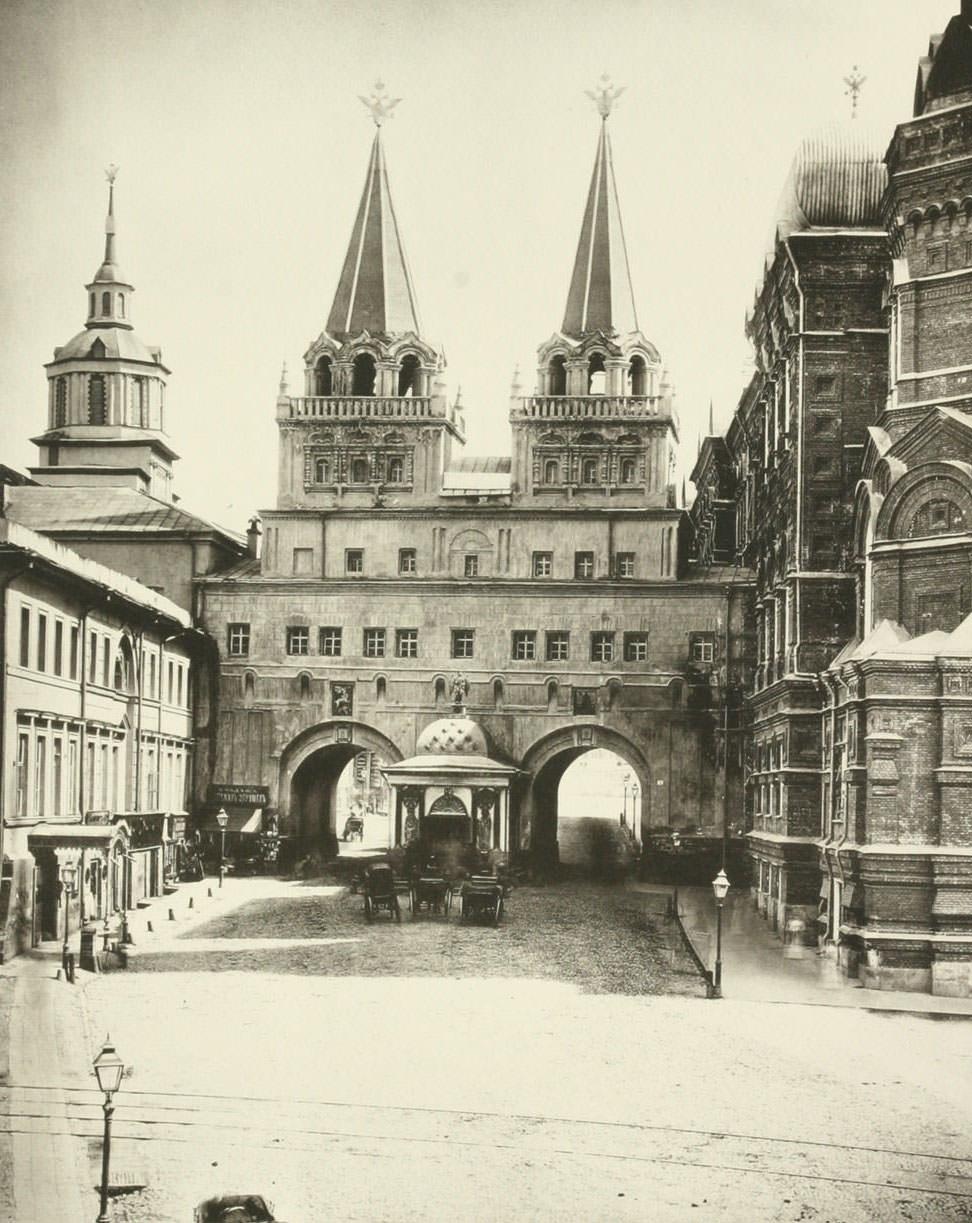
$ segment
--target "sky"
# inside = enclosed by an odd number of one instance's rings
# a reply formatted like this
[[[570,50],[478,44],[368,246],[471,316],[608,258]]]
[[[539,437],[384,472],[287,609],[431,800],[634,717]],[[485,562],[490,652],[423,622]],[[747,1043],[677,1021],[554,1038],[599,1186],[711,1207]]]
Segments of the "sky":
[[[516,367],[526,394],[535,388],[536,350],[561,324],[600,122],[587,95],[605,71],[624,92],[608,122],[641,331],[658,347],[670,373],[681,421],[681,463],[688,473],[712,402],[717,432],[725,429],[748,377],[752,353],[743,333],[790,162],[801,137],[851,113],[844,80],[856,64],[864,78],[858,118],[886,139],[911,113],[917,60],[959,7],[958,0],[305,0],[141,0],[96,4],[74,0],[0,0],[0,461],[23,469],[37,458],[29,439],[46,425],[46,361],[85,324],[87,284],[102,260],[107,166],[115,162],[119,261],[136,290],[132,318],[141,340],[160,347],[172,375],[166,400],[170,441],[180,455],[175,488],[186,507],[236,530],[277,499],[275,401],[284,361],[292,394],[303,393],[302,354],[326,323],[364,180],[373,128],[362,102],[379,77],[401,101],[383,131],[389,178],[427,339],[445,349],[449,398],[461,388],[471,454],[509,454],[508,400]]]

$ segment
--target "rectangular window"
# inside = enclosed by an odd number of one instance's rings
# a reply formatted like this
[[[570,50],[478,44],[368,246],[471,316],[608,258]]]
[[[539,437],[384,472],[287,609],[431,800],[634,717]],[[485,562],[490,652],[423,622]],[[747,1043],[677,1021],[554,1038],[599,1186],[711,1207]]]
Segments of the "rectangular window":
[[[614,632],[608,631],[597,631],[591,633],[591,661],[600,662],[609,662],[613,660],[614,654]]]
[[[309,654],[309,629],[305,626],[289,626],[286,630],[286,650],[288,655],[295,656],[304,656]]]
[[[574,555],[574,574],[576,579],[589,579],[594,577],[595,561],[594,553],[590,551],[577,551]]]
[[[170,660],[167,665],[167,704],[172,704],[174,689],[174,663]]]
[[[79,744],[77,738],[70,738],[68,744],[67,793],[66,809],[68,813],[76,815],[79,813],[76,801],[77,795],[78,766],[79,762]]]
[[[569,657],[569,633],[565,631],[546,631],[545,647],[546,659],[550,661],[566,661]]]
[[[364,644],[363,653],[366,658],[381,658],[385,656],[386,640],[386,630],[382,628],[364,628]]]
[[[697,640],[692,643],[691,654],[692,661],[696,663],[713,663],[714,643],[710,640]]]
[[[63,740],[61,736],[55,736],[52,742],[52,813],[56,818],[63,813],[63,787],[64,783],[63,766]]]
[[[95,784],[96,780],[95,765],[95,744],[88,740],[87,747],[85,797],[83,805],[83,811],[90,811],[96,809],[95,794]]]
[[[340,657],[342,652],[342,631],[341,627],[332,626],[320,627],[319,634],[319,654],[328,657]]]
[[[364,566],[364,553],[362,549],[347,549],[345,554],[346,556],[346,574],[363,574]]]
[[[250,641],[250,622],[234,622],[227,625],[228,656],[233,657],[244,657],[249,655]]]
[[[624,662],[641,663],[647,662],[648,656],[648,634],[644,632],[633,631],[623,633]]]
[[[532,572],[534,577],[549,577],[552,573],[552,552],[544,551],[535,551],[533,554]]]
[[[155,654],[149,654],[149,681],[148,685],[149,695],[152,699],[157,699],[157,659]]]
[[[97,677],[98,634],[92,630],[89,634],[88,683],[96,683]]]
[[[111,638],[106,635],[103,639],[102,662],[102,684],[105,688],[109,687],[110,681],[111,647]]]
[[[512,633],[512,659],[517,660],[528,661],[536,659],[536,632],[531,630],[519,630]]]
[[[615,573],[617,578],[633,578],[635,574],[635,554],[632,552],[619,552],[616,554]]]
[[[294,575],[310,575],[313,571],[313,564],[314,550],[311,548],[293,548],[293,567],[292,571]]]
[[[416,550],[412,548],[404,548],[399,550],[399,573],[402,575],[414,575],[417,571],[417,557]]]
[[[78,675],[79,633],[79,629],[77,625],[71,625],[70,630],[69,661],[70,670],[69,675],[72,680],[77,680]]]
[[[473,629],[451,629],[451,657],[456,658],[472,658],[474,654],[474,646],[475,634]]]
[[[37,670],[43,673],[46,669],[47,655],[47,625],[48,617],[44,612],[38,613],[36,647],[36,662]]]
[[[18,735],[17,758],[16,770],[17,776],[16,811],[17,816],[22,818],[27,816],[28,810],[29,760],[29,734],[25,731],[21,731]]]
[[[418,630],[413,628],[396,629],[396,656],[400,658],[416,658],[418,654]]]
[[[34,798],[34,813],[42,819],[46,814],[46,738],[38,736],[35,746],[35,775]]]
[[[20,643],[19,658],[21,667],[26,668],[30,666],[30,629],[31,613],[29,607],[22,607],[20,619]]]
[[[464,557],[464,576],[468,578],[479,576],[479,558],[478,554],[466,554]]]
[[[64,622],[60,620],[56,620],[54,629],[53,670],[55,675],[59,677],[63,675]]]
[[[110,773],[111,787],[111,796],[108,805],[110,810],[116,812],[120,810],[120,775],[119,770],[120,754],[118,745],[113,745],[111,751],[112,760]]]
[[[183,686],[184,668],[180,663],[176,669],[176,681],[177,685],[176,698],[176,703],[180,708],[183,704]]]

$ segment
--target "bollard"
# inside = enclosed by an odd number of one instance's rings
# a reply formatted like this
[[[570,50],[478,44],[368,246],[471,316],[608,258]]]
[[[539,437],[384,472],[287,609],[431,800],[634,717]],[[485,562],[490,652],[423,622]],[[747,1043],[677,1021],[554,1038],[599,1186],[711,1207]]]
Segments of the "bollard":
[[[171,907],[168,911],[168,919],[171,921],[176,921],[174,911]]]
[[[207,889],[207,895],[210,900],[213,896],[212,888],[210,887],[208,888]]]
[[[194,906],[194,897],[190,896],[188,900],[188,908],[193,910]]]
[[[147,933],[153,933],[153,925],[151,919],[146,922]]]

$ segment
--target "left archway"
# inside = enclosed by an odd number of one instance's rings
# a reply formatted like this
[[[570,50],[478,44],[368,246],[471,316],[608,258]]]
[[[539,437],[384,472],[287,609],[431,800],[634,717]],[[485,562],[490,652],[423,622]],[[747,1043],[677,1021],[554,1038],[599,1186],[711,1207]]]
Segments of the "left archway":
[[[339,781],[349,763],[362,753],[368,753],[383,764],[398,763],[403,757],[397,746],[382,733],[363,723],[342,721],[320,723],[296,736],[281,754],[278,792],[281,806],[281,815],[293,830],[293,835],[308,848],[317,845],[333,850],[342,829],[338,829],[337,790]]]

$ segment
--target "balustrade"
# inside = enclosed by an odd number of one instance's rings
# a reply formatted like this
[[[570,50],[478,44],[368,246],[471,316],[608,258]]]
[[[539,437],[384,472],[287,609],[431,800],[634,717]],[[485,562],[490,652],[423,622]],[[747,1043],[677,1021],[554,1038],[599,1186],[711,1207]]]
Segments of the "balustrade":
[[[661,396],[621,396],[603,395],[581,396],[555,396],[537,395],[519,398],[519,407],[513,409],[512,415],[536,419],[639,417],[648,418],[675,417],[670,400]]]
[[[433,411],[431,397],[402,396],[396,397],[349,396],[307,396],[290,398],[290,416],[294,418],[337,419],[355,418],[410,419],[431,418],[437,414]]]

